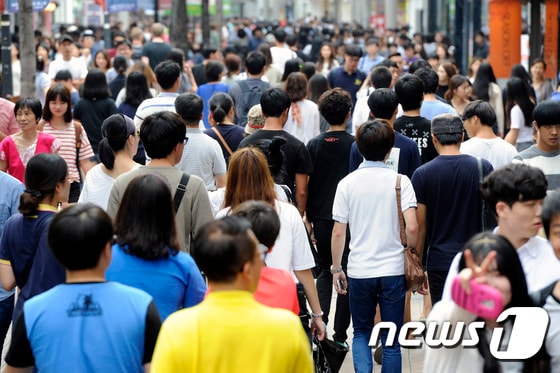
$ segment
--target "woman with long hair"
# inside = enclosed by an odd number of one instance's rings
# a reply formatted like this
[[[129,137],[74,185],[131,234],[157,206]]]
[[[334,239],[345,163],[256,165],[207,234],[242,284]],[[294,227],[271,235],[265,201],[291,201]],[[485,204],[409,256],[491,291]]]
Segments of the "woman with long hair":
[[[26,165],[33,156],[40,153],[55,153],[59,151],[60,147],[60,142],[54,137],[37,129],[42,113],[42,109],[40,101],[36,98],[30,97],[23,97],[18,100],[14,107],[14,111],[15,117],[21,131],[5,138],[0,143],[0,170],[8,173],[23,183],[24,179]]]
[[[128,69],[127,73],[127,77],[135,71],[139,71],[145,77],[151,97],[155,97],[158,93],[160,88],[158,84],[156,79],[155,74],[148,64],[144,64],[142,61],[137,61]],[[126,83],[125,88],[121,89],[115,101],[117,108],[123,103],[126,98]],[[129,117],[134,118],[133,115]]]
[[[77,202],[81,188],[81,183],[86,176],[88,171],[96,164],[90,160],[94,155],[88,136],[81,126],[73,121],[72,116],[72,109],[70,92],[63,84],[54,84],[47,92],[45,105],[43,109],[43,117],[41,125],[44,132],[53,136],[59,140],[61,146],[59,152],[60,156],[67,162],[69,177],[72,181],[69,198],[69,202]]]
[[[506,85],[507,92],[505,113],[506,115],[506,121],[509,131],[504,140],[517,147],[518,152],[525,150],[533,144],[532,114],[536,104],[532,99],[527,84],[519,78],[511,78]]]
[[[117,107],[119,112],[131,118],[134,118],[138,106],[145,100],[153,97],[148,86],[148,81],[141,71],[133,71],[126,77],[124,101]]]
[[[539,103],[545,100],[549,99],[554,89],[550,81],[545,78],[544,74],[546,70],[547,66],[543,59],[537,59],[531,62],[530,69],[530,73],[532,81],[532,86],[536,94],[536,103]]]
[[[501,90],[497,82],[492,68],[489,63],[481,63],[477,70],[476,77],[473,84],[473,93],[476,98],[487,102],[491,105],[495,112],[497,119],[497,133],[502,137],[504,133],[504,107],[502,99]]]
[[[316,66],[316,71],[321,74],[325,77],[327,77],[330,71],[334,68],[340,66],[336,59],[335,52],[334,48],[330,42],[323,42],[320,48],[319,55]]]
[[[126,79],[126,74],[128,67],[128,63],[126,57],[121,55],[119,55],[114,58],[113,63],[113,68],[116,74],[116,75],[111,81],[108,85],[111,93],[111,97],[115,100],[118,95],[125,85]]]
[[[280,81],[276,86],[283,89],[285,88],[285,83],[289,75],[294,72],[300,72],[303,66],[303,61],[299,58],[294,58],[287,61],[286,61],[283,74]]]
[[[459,116],[463,113],[464,109],[470,102],[470,98],[471,84],[468,78],[461,75],[457,74],[452,76],[448,83],[448,89],[444,96],[444,98],[456,111]]]
[[[284,88],[290,99],[291,105],[286,123],[285,122],[284,130],[293,135],[305,144],[314,137],[320,134],[320,114],[317,105],[313,101],[306,99],[307,95],[307,79],[303,73],[299,72],[295,72],[288,75]]]
[[[176,310],[196,305],[203,299],[206,291],[206,285],[198,268],[189,254],[181,251],[177,238],[174,209],[170,185],[164,178],[155,174],[146,174],[134,178],[127,187],[115,218],[115,229],[116,241],[112,249],[112,261],[106,273],[107,280],[115,281],[144,290],[152,296],[163,320]]]
[[[204,133],[218,141],[222,149],[226,163],[229,163],[229,159],[231,155],[239,147],[239,143],[243,140],[245,131],[243,127],[235,125],[233,121],[235,111],[234,102],[230,95],[226,93],[219,92],[212,95],[209,101],[209,120],[212,126],[211,128],[205,130]]]
[[[307,89],[307,95],[309,99],[316,104],[317,104],[320,96],[325,92],[331,89],[327,79],[324,75],[320,74],[315,74],[308,80]],[[323,133],[327,131],[329,127],[329,123],[326,121],[322,115],[320,115],[320,132]]]
[[[68,168],[66,162],[58,154],[39,153],[29,160],[25,173],[25,184],[26,188],[20,198],[19,213],[6,220],[0,242],[0,279],[2,286],[5,290],[11,290],[18,286],[20,290],[13,314],[13,320],[17,320],[25,301],[65,281],[65,270],[56,260],[52,254],[47,241],[47,233],[50,222],[57,210],[57,205],[67,202],[71,180],[68,174]]]
[[[470,285],[471,281],[491,287],[498,291],[505,309],[516,307],[531,307],[532,303],[528,295],[528,290],[523,269],[518,254],[509,241],[501,236],[488,232],[484,232],[476,235],[465,244],[463,254],[459,264],[460,273],[457,280],[467,297],[474,296],[473,290]],[[424,360],[424,372],[489,372],[522,371],[524,362],[514,361],[499,361],[490,352],[490,345],[488,336],[495,328],[499,327],[506,330],[505,335],[510,335],[513,325],[510,318],[502,324],[498,324],[495,318],[483,318],[461,307],[452,300],[444,300],[437,303],[428,317],[428,322],[442,323],[446,321],[451,322],[453,327],[458,327],[457,323],[462,322],[463,328],[475,321],[483,321],[484,328],[477,328],[477,335],[469,338],[478,338],[477,348],[467,348],[455,345],[451,348],[445,347],[432,348],[428,346]],[[507,344],[507,338],[499,342],[502,348]],[[459,333],[455,329],[453,333]]]
[[[438,67],[436,71],[438,76],[438,87],[435,93],[442,98],[444,98],[445,94],[448,90],[449,82],[452,76],[458,73],[456,68],[452,63],[448,61],[443,61]]]
[[[320,340],[324,335],[324,329],[321,310],[315,285],[311,271],[315,264],[303,222],[295,206],[278,200],[275,193],[274,182],[270,173],[265,155],[257,147],[248,147],[240,149],[234,153],[231,159],[227,177],[224,205],[224,209],[217,214],[217,218],[227,215],[244,202],[252,200],[262,201],[275,208],[280,218],[280,233],[274,245],[274,250],[268,254],[265,261],[267,266],[290,271],[302,288],[312,309],[312,332],[317,332]],[[300,315],[308,313],[304,304],[300,304]],[[305,325],[307,318],[301,320]]]
[[[271,86],[273,86],[280,82],[282,76],[282,72],[278,66],[272,64],[272,58],[270,50],[271,45],[265,42],[263,42],[258,46],[257,50],[264,54],[266,60],[266,64],[264,68],[264,73],[263,77],[265,81],[269,82]]]
[[[112,66],[111,63],[111,58],[107,50],[103,49],[96,51],[95,55],[90,64],[89,70],[96,69],[101,70],[105,75]]]
[[[93,69],[88,72],[83,85],[82,97],[74,109],[74,119],[80,121],[88,135],[95,155],[98,156],[98,145],[102,138],[101,131],[101,126],[104,120],[111,115],[118,113],[117,107],[115,106],[115,102],[111,97],[111,93],[109,89],[105,75],[100,69]]]
[[[111,189],[117,177],[140,166],[139,164],[134,162],[133,158],[137,151],[138,147],[139,137],[136,129],[133,120],[122,114],[114,114],[104,121],[102,127],[102,132],[103,138],[99,144],[99,156],[101,163],[93,167],[87,174],[78,202],[81,203],[90,202],[95,204],[106,210]]]

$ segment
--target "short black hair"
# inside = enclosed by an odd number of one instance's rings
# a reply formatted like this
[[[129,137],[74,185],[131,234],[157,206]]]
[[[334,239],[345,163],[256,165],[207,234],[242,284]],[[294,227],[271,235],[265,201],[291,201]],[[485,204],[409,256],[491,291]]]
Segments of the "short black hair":
[[[425,60],[424,59],[420,59],[415,61],[414,61],[409,65],[408,72],[409,74],[413,74],[418,70],[422,68],[427,68],[431,69],[431,65]]]
[[[325,92],[321,95],[317,104],[320,113],[330,125],[340,125],[345,124],[346,117],[352,108],[352,100],[349,93],[341,88],[335,88]]]
[[[560,102],[558,101],[549,99],[541,102],[537,104],[533,112],[533,118],[538,128],[539,127],[545,125],[549,125],[560,124]]]
[[[498,169],[489,174],[484,180],[481,189],[481,194],[496,214],[496,204],[501,201],[512,207],[514,203],[535,200],[540,200],[545,198],[547,191],[548,183],[543,171],[538,168],[521,163],[513,163]]]
[[[560,190],[555,190],[547,195],[543,202],[543,206],[541,214],[541,217],[545,233],[547,238],[550,239],[550,226],[554,218],[560,216]]]
[[[372,115],[376,118],[387,120],[391,120],[398,106],[399,101],[397,96],[395,92],[388,88],[380,88],[372,92],[368,98],[367,104],[370,109]]]
[[[215,82],[220,80],[220,75],[224,72],[225,68],[224,64],[222,62],[211,60],[206,64],[205,68],[205,72],[208,82]]]
[[[352,45],[347,45],[345,49],[345,54],[354,57],[362,57],[363,53],[362,48],[361,50],[360,46],[351,44]]]
[[[266,65],[266,59],[263,53],[258,51],[254,51],[249,53],[245,60],[245,66],[249,74],[256,75],[260,74],[263,70]]]
[[[468,104],[465,108],[463,112],[462,117],[463,121],[470,118],[474,116],[478,117],[482,125],[493,127],[496,123],[497,118],[493,108],[488,102],[481,100],[477,100]]]
[[[406,111],[418,109],[421,107],[423,99],[424,91],[424,84],[422,80],[418,77],[414,75],[410,74],[406,74],[398,79],[395,85],[395,92],[398,97],[403,110]]]
[[[37,123],[41,118],[43,109],[41,103],[39,99],[34,97],[21,97],[16,101],[14,108],[14,116],[17,116],[17,112],[21,109],[26,108],[30,109],[34,113]]]
[[[251,228],[260,243],[269,248],[272,248],[277,238],[280,231],[280,219],[275,209],[269,204],[262,201],[258,201],[251,200],[242,203],[233,209],[232,214],[235,216],[239,216],[245,218],[251,224]]]
[[[184,142],[186,131],[186,127],[182,119],[178,114],[168,111],[162,111],[151,114],[145,118],[140,128],[140,138],[149,157],[153,159],[161,159],[165,158],[170,154],[178,144]]]
[[[291,102],[288,95],[284,90],[277,88],[272,88],[265,91],[261,94],[260,103],[262,112],[264,117],[280,117],[285,110],[290,108]]]
[[[206,59],[210,58],[210,55],[217,52],[218,50],[216,47],[212,46],[205,46],[201,51],[201,53],[204,59]]]
[[[179,95],[175,100],[175,107],[176,113],[180,115],[187,124],[198,124],[201,118],[203,111],[204,103],[202,99],[199,95],[191,92],[187,92]]]
[[[92,269],[98,265],[101,254],[113,236],[113,228],[111,219],[103,209],[91,203],[81,203],[70,206],[54,216],[49,228],[48,235],[48,242],[55,258],[68,270],[72,271]]]
[[[73,79],[70,70],[64,69],[63,70],[59,70],[56,74],[54,78],[55,83],[56,82],[72,80]]]
[[[155,75],[159,85],[163,89],[170,89],[175,83],[180,76],[182,68],[174,61],[170,60],[164,60],[157,65],[154,70]]]
[[[414,75],[418,77],[423,81],[424,85],[424,94],[435,94],[439,83],[439,79],[437,73],[431,68],[420,68],[414,72]]]
[[[280,43],[284,43],[286,39],[287,35],[285,31],[281,28],[277,28],[273,33],[274,36],[276,40]]]
[[[194,242],[191,252],[193,258],[200,269],[207,277],[209,281],[221,283],[233,282],[238,274],[246,263],[252,260],[255,254],[255,246],[249,235],[251,228],[250,222],[243,218],[238,216],[227,216],[221,219],[209,222],[202,226]]]
[[[359,150],[366,160],[371,161],[383,161],[394,145],[395,138],[395,134],[392,128],[386,123],[380,120],[373,120],[361,124],[357,131],[356,141]]]
[[[370,76],[370,79],[374,88],[378,89],[383,88],[388,88],[391,86],[392,78],[392,73],[387,67],[383,66],[377,66],[372,69]]]

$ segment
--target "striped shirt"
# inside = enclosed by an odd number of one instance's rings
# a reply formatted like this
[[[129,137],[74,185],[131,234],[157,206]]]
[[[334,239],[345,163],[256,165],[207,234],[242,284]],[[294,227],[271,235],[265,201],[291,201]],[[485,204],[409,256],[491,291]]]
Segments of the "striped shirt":
[[[175,99],[179,94],[176,92],[161,92],[157,97],[151,98],[145,100],[139,105],[134,118],[134,122],[138,130],[145,118],[152,114],[157,112],[164,111],[176,112],[175,107]]]
[[[50,122],[45,122],[43,131],[53,136],[59,140],[61,146],[58,153],[66,162],[68,166],[68,174],[72,180],[80,180],[78,166],[76,163],[76,135],[74,126],[70,125],[63,129],[57,129],[51,126]],[[94,154],[85,130],[82,130],[81,136],[80,161],[92,158]]]

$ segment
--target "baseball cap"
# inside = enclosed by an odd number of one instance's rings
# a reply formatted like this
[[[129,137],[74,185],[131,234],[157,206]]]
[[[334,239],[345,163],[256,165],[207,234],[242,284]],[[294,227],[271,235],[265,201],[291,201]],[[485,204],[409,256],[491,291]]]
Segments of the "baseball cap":
[[[59,40],[60,44],[61,43],[68,41],[72,42],[73,44],[74,40],[71,36],[67,34],[62,34]]]
[[[460,117],[456,115],[448,114],[442,114],[433,118],[431,124],[431,131],[434,135],[453,134],[463,133],[463,123]]]

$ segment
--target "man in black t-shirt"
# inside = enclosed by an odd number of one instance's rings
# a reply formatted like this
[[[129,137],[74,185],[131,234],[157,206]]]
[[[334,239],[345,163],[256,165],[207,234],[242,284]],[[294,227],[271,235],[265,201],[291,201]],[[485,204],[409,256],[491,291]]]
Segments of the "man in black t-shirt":
[[[287,93],[281,89],[273,88],[262,93],[260,101],[262,112],[265,119],[265,123],[263,129],[245,138],[240,144],[240,148],[254,144],[260,140],[265,139],[271,139],[276,136],[280,136],[286,139],[286,143],[281,147],[286,157],[286,177],[281,182],[289,187],[294,193],[299,212],[303,216],[306,210],[307,196],[307,180],[308,176],[313,170],[309,154],[303,142],[282,129],[287,119],[289,110],[291,103]]]
[[[347,175],[351,147],[354,142],[354,137],[345,131],[346,123],[349,119],[352,106],[352,99],[348,92],[340,88],[336,88],[324,93],[318,101],[318,107],[321,114],[329,124],[328,131],[317,136],[310,140],[307,145],[313,166],[313,171],[309,176],[307,212],[307,218],[313,225],[313,231],[320,260],[321,271],[317,279],[317,289],[323,315],[323,321],[328,324],[328,319],[332,294],[332,275],[329,268],[332,264],[331,245],[331,237],[334,224],[332,217],[332,209],[334,198],[339,181]],[[347,340],[347,332],[350,322],[350,313],[348,299],[348,295],[338,294],[337,298],[333,337],[335,341],[343,343]],[[345,245],[342,263],[345,272],[349,250],[349,239]]]
[[[394,126],[394,130],[410,138],[416,142],[421,156],[422,164],[429,162],[438,155],[436,150],[432,141],[430,129],[431,124],[429,120],[420,116],[420,109],[422,104],[424,91],[424,83],[420,78],[414,75],[408,74],[401,77],[395,85],[395,91],[403,110],[403,115],[395,120]]]

